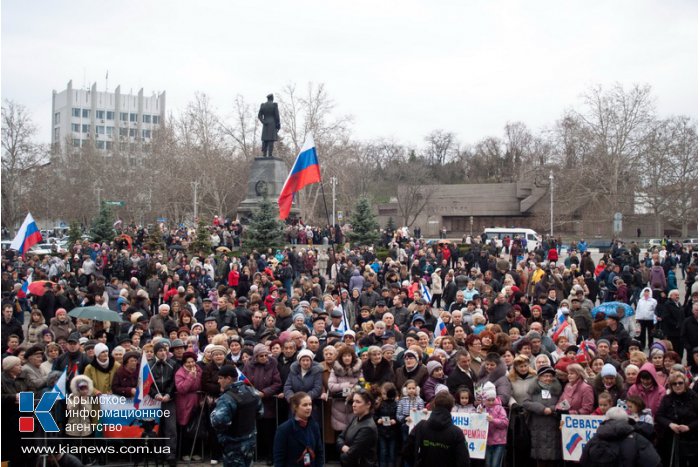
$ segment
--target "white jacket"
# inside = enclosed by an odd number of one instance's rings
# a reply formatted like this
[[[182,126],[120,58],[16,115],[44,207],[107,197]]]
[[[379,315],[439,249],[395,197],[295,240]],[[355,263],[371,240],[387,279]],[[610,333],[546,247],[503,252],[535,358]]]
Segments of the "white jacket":
[[[642,290],[642,293],[636,307],[635,314],[635,320],[654,320],[655,316],[655,309],[657,305],[657,300],[651,296],[651,289],[648,287]],[[644,291],[649,289],[650,293],[649,299],[644,299]]]

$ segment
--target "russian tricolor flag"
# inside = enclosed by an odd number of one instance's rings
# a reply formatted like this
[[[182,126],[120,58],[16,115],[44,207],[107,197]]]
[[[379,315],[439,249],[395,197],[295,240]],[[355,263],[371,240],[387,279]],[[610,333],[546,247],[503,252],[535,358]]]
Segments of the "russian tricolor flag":
[[[17,234],[11,243],[10,248],[16,250],[23,256],[24,256],[29,249],[34,245],[42,241],[42,235],[31,214],[32,213],[28,213]]]
[[[134,408],[139,409],[140,404],[149,393],[151,386],[155,384],[155,381],[148,363],[145,352],[144,352],[142,356],[136,390],[134,397]]]
[[[32,273],[30,273],[26,280],[23,284],[20,290],[17,294],[17,298],[26,298],[29,293],[29,289],[28,288],[29,286],[32,282]]]
[[[447,335],[448,333],[447,327],[441,318],[438,318],[438,321],[435,327],[434,332],[434,338]]]
[[[293,200],[293,195],[308,185],[321,181],[320,167],[313,138],[309,133],[297,157],[278,199],[278,203],[280,211],[280,218],[283,220],[287,218],[291,209]]]

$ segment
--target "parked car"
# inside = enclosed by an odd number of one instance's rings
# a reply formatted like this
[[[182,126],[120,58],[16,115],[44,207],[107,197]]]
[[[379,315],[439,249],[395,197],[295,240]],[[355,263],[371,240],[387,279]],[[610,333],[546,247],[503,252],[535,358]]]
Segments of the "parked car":
[[[683,246],[689,250],[687,251],[698,251],[698,239],[696,238],[690,238],[692,239],[687,239],[682,242]]]
[[[653,250],[651,249],[656,248],[660,249],[662,245],[662,239],[649,239],[647,246],[648,250]]]
[[[612,241],[604,239],[594,239],[588,242],[588,249],[597,249],[601,253],[606,253],[610,252],[612,245]]]

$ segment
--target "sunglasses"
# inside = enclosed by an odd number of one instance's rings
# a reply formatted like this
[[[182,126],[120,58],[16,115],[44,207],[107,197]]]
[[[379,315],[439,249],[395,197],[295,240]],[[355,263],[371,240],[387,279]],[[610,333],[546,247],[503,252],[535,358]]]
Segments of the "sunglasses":
[[[680,381],[672,383],[671,382],[671,386],[684,386],[685,384],[684,382]]]

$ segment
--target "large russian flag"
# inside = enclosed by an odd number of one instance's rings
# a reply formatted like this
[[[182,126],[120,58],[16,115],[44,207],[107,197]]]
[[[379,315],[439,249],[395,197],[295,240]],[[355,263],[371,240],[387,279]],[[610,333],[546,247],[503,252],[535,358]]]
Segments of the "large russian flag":
[[[28,213],[17,234],[11,243],[10,248],[18,251],[23,257],[29,249],[34,245],[42,241],[42,235],[31,214],[32,213]]]
[[[298,155],[280,194],[278,201],[280,212],[280,218],[283,220],[287,218],[291,209],[293,200],[293,195],[308,185],[321,182],[320,168],[313,138],[309,133]]]

